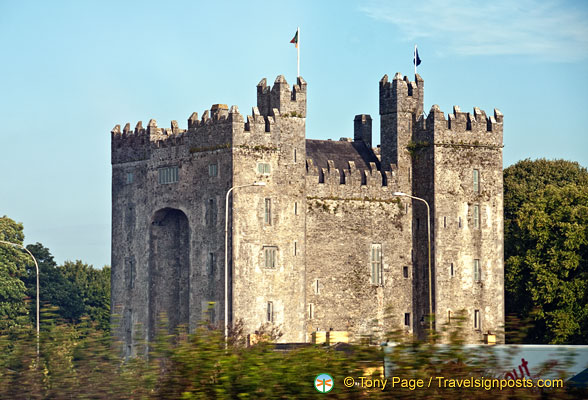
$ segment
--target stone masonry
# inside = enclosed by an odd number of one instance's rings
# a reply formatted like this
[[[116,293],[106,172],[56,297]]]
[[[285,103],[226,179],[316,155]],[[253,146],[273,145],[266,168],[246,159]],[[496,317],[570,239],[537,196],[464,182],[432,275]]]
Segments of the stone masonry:
[[[354,337],[398,331],[421,338],[426,336],[429,295],[426,207],[423,202],[394,194],[398,191],[425,199],[430,206],[432,284],[431,289],[436,328],[453,323],[459,311],[466,313],[465,332],[468,342],[480,342],[483,333],[500,334],[504,321],[503,258],[502,114],[497,110],[489,117],[476,107],[471,114],[457,108],[446,118],[435,104],[426,115],[423,108],[424,80],[416,74],[415,83],[397,73],[391,82],[386,75],[380,82],[381,147],[372,149],[372,117],[358,114],[354,120],[354,138],[336,141],[305,139],[307,83],[300,77],[291,89],[282,75],[269,88],[265,78],[257,85],[257,105],[246,118],[236,108],[216,103],[200,117],[193,112],[184,130],[173,120],[170,128],[160,128],[153,119],[145,126],[116,125],[112,133],[112,309],[119,322],[116,334],[125,342],[125,356],[136,354],[138,339],[152,340],[163,322],[171,330],[183,325],[192,330],[205,320],[222,327],[227,306],[230,324],[240,321],[248,334],[267,324],[280,327],[283,342],[306,342],[314,331],[347,331]],[[235,188],[229,200],[228,221],[228,304],[224,304],[225,196],[230,187],[247,185],[263,181],[266,185]]]

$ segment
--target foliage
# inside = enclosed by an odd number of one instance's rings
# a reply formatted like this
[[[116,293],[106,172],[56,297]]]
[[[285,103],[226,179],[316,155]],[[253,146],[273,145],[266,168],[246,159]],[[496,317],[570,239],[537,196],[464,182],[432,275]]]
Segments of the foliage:
[[[443,389],[435,385],[415,390],[391,386],[392,375],[406,379],[424,379],[440,376],[447,378],[489,378],[501,368],[488,348],[465,348],[459,333],[463,328],[460,323],[441,333],[450,338],[450,344],[445,346],[409,341],[401,334],[395,337],[397,343],[387,351],[387,358],[394,368],[385,389],[345,388],[343,378],[366,376],[380,378],[378,372],[372,375],[365,369],[382,365],[383,354],[379,346],[353,345],[338,346],[306,345],[285,351],[266,341],[247,348],[240,336],[225,343],[222,331],[200,327],[192,335],[181,331],[176,335],[161,334],[150,346],[149,357],[139,357],[124,361],[119,358],[119,344],[107,334],[89,326],[53,323],[41,333],[41,355],[37,358],[35,337],[33,327],[23,327],[9,335],[0,335],[0,398],[156,399],[302,399],[320,396],[313,387],[314,378],[321,373],[327,373],[334,377],[334,389],[327,395],[330,399],[437,398],[449,397],[487,399],[510,399],[569,398],[587,394],[570,392],[569,388],[542,392],[529,389]],[[42,321],[51,321],[46,312]]]
[[[25,266],[28,263],[30,256],[20,248],[6,244],[0,242],[0,329],[4,329],[10,327],[16,327],[26,322],[27,309],[25,304],[26,292],[25,286],[21,279],[25,274]],[[0,218],[0,240],[22,245],[24,237],[22,224],[17,223],[9,218],[5,216]]]
[[[95,269],[91,266],[79,261],[74,262],[66,261],[63,266],[58,266],[54,260],[49,250],[40,243],[28,245],[27,249],[36,257],[39,267],[40,299],[43,304],[57,307],[56,314],[65,321],[77,324],[82,322],[85,316],[91,321],[97,324],[99,329],[108,331],[110,324],[110,267],[105,267],[101,270]],[[30,260],[27,265],[27,272],[24,279],[29,297],[33,299],[36,295],[36,273],[34,265]],[[30,302],[30,312],[33,316],[35,304]]]
[[[588,171],[576,163],[561,160],[551,161],[542,159],[537,161],[524,160],[504,170],[505,287],[506,295],[506,312],[515,314],[519,318],[534,323],[523,340],[528,343],[588,343]]]

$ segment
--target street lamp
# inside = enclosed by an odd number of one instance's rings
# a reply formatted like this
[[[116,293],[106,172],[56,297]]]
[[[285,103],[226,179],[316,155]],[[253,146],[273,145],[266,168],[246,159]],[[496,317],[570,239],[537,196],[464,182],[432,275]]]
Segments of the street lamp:
[[[37,357],[39,354],[39,337],[40,333],[39,314],[39,269],[37,261],[31,252],[25,247],[17,243],[10,242],[2,240],[0,240],[0,243],[11,245],[22,249],[26,251],[30,255],[33,260],[35,264],[36,270],[36,324],[37,346]]]
[[[224,319],[224,330],[225,342],[228,338],[228,224],[229,196],[231,192],[235,189],[254,186],[264,186],[267,184],[264,182],[255,182],[250,184],[231,187],[227,192],[226,196],[225,207],[225,255],[224,259],[225,269],[224,307],[225,314]]]
[[[429,295],[429,323],[430,335],[434,334],[433,333],[433,322],[432,318],[433,314],[432,299],[432,282],[431,259],[431,250],[430,227],[430,210],[429,205],[427,201],[421,198],[414,196],[401,192],[394,192],[393,195],[396,196],[402,196],[421,201],[426,204],[427,212],[427,226],[428,248],[428,275],[429,285],[428,289]]]

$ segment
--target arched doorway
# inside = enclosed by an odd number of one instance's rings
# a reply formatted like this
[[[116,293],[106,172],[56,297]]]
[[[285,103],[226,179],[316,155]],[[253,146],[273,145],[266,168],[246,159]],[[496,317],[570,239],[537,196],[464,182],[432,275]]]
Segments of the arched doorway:
[[[159,209],[154,215],[150,229],[149,262],[149,341],[154,339],[159,325],[166,320],[170,332],[174,331],[179,325],[188,325],[189,321],[190,267],[190,234],[188,218],[181,210],[170,208]]]

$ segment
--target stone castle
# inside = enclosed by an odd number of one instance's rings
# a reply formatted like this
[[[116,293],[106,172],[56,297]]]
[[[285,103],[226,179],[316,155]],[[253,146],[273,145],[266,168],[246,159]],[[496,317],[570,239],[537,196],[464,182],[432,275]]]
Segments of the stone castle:
[[[354,118],[354,139],[306,140],[307,84],[300,76],[292,89],[281,75],[270,88],[264,78],[257,86],[257,106],[244,118],[236,106],[214,105],[200,117],[193,112],[183,130],[172,120],[170,128],[158,128],[156,120],[112,129],[112,311],[121,316],[117,334],[124,341],[126,355],[133,354],[136,337],[153,339],[161,316],[165,314],[170,328],[185,324],[192,330],[205,319],[223,326],[227,306],[229,325],[241,320],[245,333],[250,333],[267,323],[280,327],[283,342],[308,342],[315,331],[346,331],[353,336],[396,330],[421,338],[425,337],[430,306],[435,314],[435,326],[453,323],[458,312],[465,309],[467,341],[480,342],[484,333],[500,334],[504,323],[502,142],[504,116],[496,109],[491,117],[477,107],[469,114],[456,106],[447,119],[435,104],[426,115],[423,108],[424,80],[417,74],[413,83],[399,73],[391,80],[385,75],[379,83],[380,146],[373,148],[371,116],[359,114]],[[422,198],[430,205],[431,288],[429,282],[427,207],[424,202],[399,193]],[[225,221],[228,227],[228,301],[225,305]],[[234,186],[227,209],[224,205],[228,190]],[[250,186],[261,181],[266,186]]]

